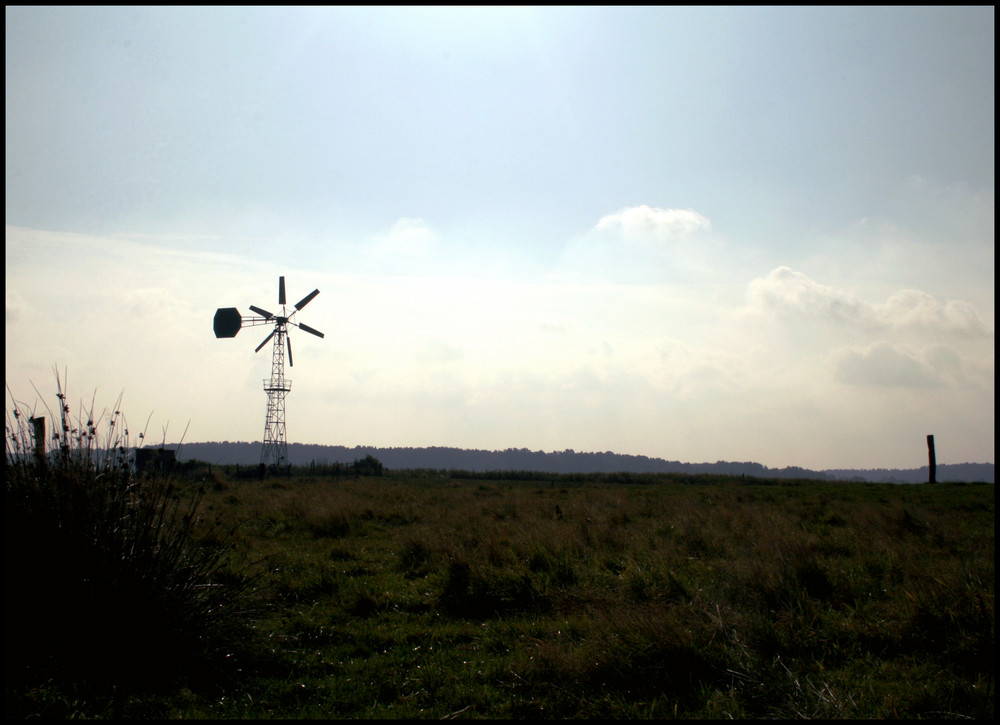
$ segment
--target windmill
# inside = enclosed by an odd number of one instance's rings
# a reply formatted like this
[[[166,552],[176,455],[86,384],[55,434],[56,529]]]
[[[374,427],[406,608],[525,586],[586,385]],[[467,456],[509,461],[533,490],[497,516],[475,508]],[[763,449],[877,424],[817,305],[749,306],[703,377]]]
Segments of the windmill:
[[[235,337],[242,326],[256,326],[273,324],[273,331],[254,349],[257,353],[273,338],[271,379],[264,380],[264,389],[268,396],[267,412],[260,463],[264,466],[279,467],[287,464],[287,448],[285,418],[285,397],[290,392],[291,381],[284,377],[284,357],[286,347],[289,367],[294,366],[288,328],[289,324],[323,339],[323,333],[302,323],[291,322],[291,318],[320,293],[316,289],[294,305],[294,309],[289,313],[286,308],[285,279],[283,275],[279,279],[278,303],[282,311],[277,315],[254,305],[248,307],[255,315],[243,317],[237,308],[218,308],[214,318],[214,331],[217,338]]]

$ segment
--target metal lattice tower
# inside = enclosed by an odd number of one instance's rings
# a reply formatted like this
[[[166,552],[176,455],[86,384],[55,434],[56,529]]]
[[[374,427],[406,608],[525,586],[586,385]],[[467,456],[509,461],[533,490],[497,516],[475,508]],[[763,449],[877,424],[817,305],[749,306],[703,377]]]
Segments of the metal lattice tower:
[[[285,398],[290,391],[291,381],[284,377],[284,359],[286,347],[289,366],[293,366],[292,350],[287,326],[291,325],[323,339],[324,334],[304,324],[290,321],[294,315],[319,294],[318,288],[294,305],[294,310],[288,313],[286,309],[284,276],[279,278],[279,292],[278,303],[281,307],[281,313],[277,315],[250,304],[250,310],[258,316],[242,317],[237,308],[218,308],[214,320],[215,337],[234,337],[244,324],[251,326],[274,324],[274,329],[254,350],[258,353],[273,337],[272,354],[272,366],[270,379],[264,380],[264,389],[268,396],[268,404],[260,463],[266,467],[277,468],[288,464],[285,415]]]
[[[260,463],[269,466],[280,467],[287,464],[287,446],[285,416],[285,397],[290,392],[291,380],[287,380],[284,375],[284,346],[281,339],[287,334],[287,330],[280,330],[275,337],[272,349],[272,370],[270,379],[264,379],[264,389],[268,397],[267,412]]]

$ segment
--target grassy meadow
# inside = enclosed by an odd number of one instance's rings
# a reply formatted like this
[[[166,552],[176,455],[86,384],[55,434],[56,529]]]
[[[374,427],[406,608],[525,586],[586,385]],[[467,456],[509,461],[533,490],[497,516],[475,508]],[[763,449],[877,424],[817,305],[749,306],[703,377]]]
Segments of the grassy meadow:
[[[173,563],[195,598],[178,602],[205,619],[187,649],[170,648],[196,625],[178,619],[165,642],[159,611],[135,612],[119,621],[132,639],[126,672],[150,672],[150,677],[103,677],[99,637],[66,645],[93,648],[88,666],[68,669],[58,664],[82,656],[57,654],[26,673],[7,657],[7,716],[207,718],[888,718],[991,718],[994,712],[994,486],[990,484],[905,485],[735,479],[673,475],[560,476],[414,471],[367,477],[319,475],[307,468],[261,481],[230,468],[194,463],[171,476],[166,497],[177,512],[163,530],[181,529],[199,568]],[[81,627],[71,600],[45,614]],[[8,599],[48,573],[37,571],[7,585]],[[19,553],[8,533],[7,562]]]

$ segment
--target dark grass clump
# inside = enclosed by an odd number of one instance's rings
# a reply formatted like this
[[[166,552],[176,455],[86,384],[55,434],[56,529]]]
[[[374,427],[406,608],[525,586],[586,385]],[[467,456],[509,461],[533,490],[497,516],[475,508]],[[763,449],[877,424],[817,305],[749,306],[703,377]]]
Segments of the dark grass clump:
[[[548,610],[550,603],[547,598],[538,591],[528,571],[510,571],[495,567],[472,567],[468,562],[459,560],[449,564],[438,600],[441,610],[450,615],[467,618],[497,617],[516,613]]]
[[[5,649],[6,711],[8,716],[80,714],[78,705],[62,713],[53,703],[100,699],[99,692],[166,691],[182,680],[219,677],[221,665],[232,658],[254,590],[249,577],[229,571],[224,538],[197,515],[204,490],[180,489],[167,474],[136,474],[124,421],[117,409],[109,418],[107,441],[98,440],[98,421],[90,414],[73,425],[61,382],[58,395],[60,408],[50,446],[38,446],[33,418],[16,402],[6,428],[5,485]],[[54,687],[63,691],[58,697],[43,694]]]

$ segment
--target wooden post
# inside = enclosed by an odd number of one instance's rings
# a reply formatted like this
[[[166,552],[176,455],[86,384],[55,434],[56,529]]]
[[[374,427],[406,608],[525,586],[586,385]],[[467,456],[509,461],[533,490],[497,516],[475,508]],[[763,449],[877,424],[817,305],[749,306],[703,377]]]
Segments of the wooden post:
[[[934,439],[934,435],[927,435],[927,441],[929,460],[929,483],[936,483],[936,460]]]
[[[46,446],[45,427],[45,417],[33,417],[29,419],[33,425],[34,443],[35,456],[39,465],[44,465],[45,461],[45,450]]]

